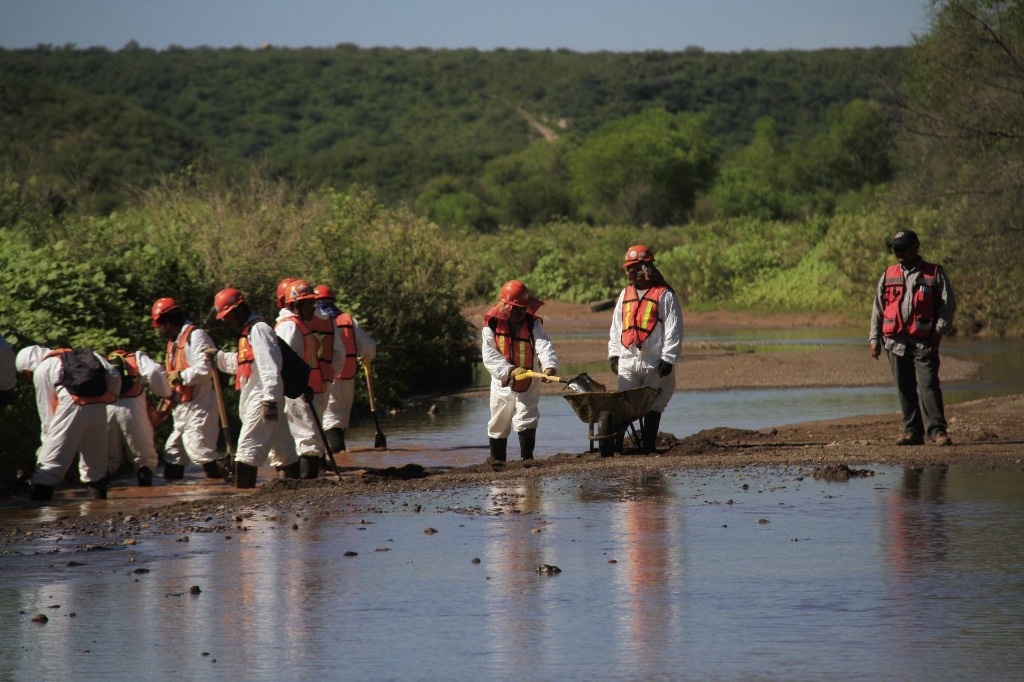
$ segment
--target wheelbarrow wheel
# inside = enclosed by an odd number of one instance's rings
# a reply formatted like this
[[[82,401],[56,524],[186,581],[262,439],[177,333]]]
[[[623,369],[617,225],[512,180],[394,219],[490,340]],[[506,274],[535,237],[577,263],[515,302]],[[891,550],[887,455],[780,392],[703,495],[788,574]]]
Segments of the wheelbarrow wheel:
[[[613,456],[615,451],[616,439],[612,429],[611,416],[608,411],[601,411],[598,416],[597,429],[599,450],[602,457],[608,457]]]

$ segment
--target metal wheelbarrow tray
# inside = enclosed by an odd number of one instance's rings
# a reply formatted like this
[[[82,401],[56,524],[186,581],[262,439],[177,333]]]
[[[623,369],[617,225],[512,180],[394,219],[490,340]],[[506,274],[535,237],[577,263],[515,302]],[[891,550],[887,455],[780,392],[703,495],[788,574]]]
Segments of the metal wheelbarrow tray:
[[[611,456],[627,431],[632,428],[632,423],[646,414],[660,389],[645,386],[618,392],[608,392],[568,393],[562,395],[581,420],[588,424],[588,432],[592,450],[594,441],[597,441],[602,456]],[[637,439],[636,430],[632,429],[632,438]]]

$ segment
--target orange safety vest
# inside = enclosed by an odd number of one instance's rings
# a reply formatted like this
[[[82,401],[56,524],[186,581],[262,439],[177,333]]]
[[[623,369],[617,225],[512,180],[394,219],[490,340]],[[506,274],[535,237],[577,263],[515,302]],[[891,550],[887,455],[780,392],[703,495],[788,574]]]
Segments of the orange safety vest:
[[[534,340],[532,332],[533,322],[531,317],[527,316],[513,335],[507,319],[491,318],[489,323],[495,334],[495,340],[496,346],[506,359],[516,367],[522,367],[529,370],[534,369]],[[513,391],[522,392],[527,390],[532,382],[532,378],[520,378],[515,380],[510,384]]]
[[[102,403],[110,404],[116,402],[118,396],[108,390],[100,396],[78,396],[68,391],[68,395],[71,397],[72,401],[79,405]],[[61,348],[52,350],[43,357],[39,363],[51,357],[58,357],[64,353],[72,351],[72,348]],[[55,411],[59,400],[55,398],[52,406]]]
[[[357,352],[353,318],[350,314],[342,312],[335,319],[335,323],[340,330],[343,346],[345,350],[345,360],[336,377],[337,379],[344,380],[352,379],[356,376],[357,370]]]
[[[627,348],[633,345],[640,349],[656,327],[660,320],[658,306],[658,302],[662,293],[669,289],[661,285],[653,285],[640,294],[635,286],[631,285],[626,288],[626,292],[623,299],[621,332],[620,343]]]
[[[144,389],[139,379],[141,375],[138,366],[137,359],[135,353],[131,353],[123,350],[116,350],[112,353],[121,356],[125,366],[125,371],[120,393],[120,397],[136,397],[142,394]]]
[[[314,315],[313,319],[309,321],[308,326],[312,333],[317,337],[319,345],[318,365],[322,380],[326,383],[333,382],[335,375],[333,363],[333,347],[335,324],[334,320]]]
[[[190,366],[187,360],[185,349],[189,341],[191,333],[196,329],[195,325],[189,325],[178,337],[184,339],[182,345],[178,346],[176,342],[169,341],[167,345],[166,358],[166,371],[180,371]],[[174,384],[171,389],[180,396],[176,402],[187,402],[193,399],[195,387],[178,384]]]
[[[282,322],[293,319],[301,332],[304,344],[304,351],[303,358],[311,370],[317,370],[320,366],[320,348],[319,334],[315,334],[300,317],[293,314],[278,319],[275,329],[280,326]],[[310,371],[308,385],[311,391],[315,394],[323,393],[327,389],[327,384],[321,371]]]
[[[937,303],[935,294],[938,283],[938,265],[922,261],[919,266],[919,273],[914,286],[910,319],[904,322],[900,312],[902,302],[906,294],[906,284],[902,266],[898,264],[891,265],[885,271],[882,294],[882,331],[884,336],[891,336],[902,332],[915,339],[926,340],[933,336]]]
[[[256,318],[242,328],[237,348],[237,368],[235,384],[236,390],[241,390],[243,384],[243,380],[247,381],[251,376],[254,359],[254,353],[248,337],[251,331],[252,326],[259,322],[263,321],[262,318]]]

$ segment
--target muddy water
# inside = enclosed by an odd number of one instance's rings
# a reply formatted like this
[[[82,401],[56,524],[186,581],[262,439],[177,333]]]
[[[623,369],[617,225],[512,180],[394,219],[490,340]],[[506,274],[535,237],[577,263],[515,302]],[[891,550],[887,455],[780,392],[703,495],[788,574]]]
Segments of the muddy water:
[[[626,476],[615,479],[558,479],[527,485],[339,503],[325,512],[254,512],[229,533],[189,532],[187,538],[138,535],[138,545],[111,550],[87,550],[74,538],[45,537],[10,546],[0,560],[0,654],[6,679],[637,679],[1017,679],[1024,660],[1024,472],[880,468],[873,477],[830,484],[789,468]],[[558,566],[560,574],[538,574],[540,564]],[[49,616],[46,624],[30,622],[37,612]]]

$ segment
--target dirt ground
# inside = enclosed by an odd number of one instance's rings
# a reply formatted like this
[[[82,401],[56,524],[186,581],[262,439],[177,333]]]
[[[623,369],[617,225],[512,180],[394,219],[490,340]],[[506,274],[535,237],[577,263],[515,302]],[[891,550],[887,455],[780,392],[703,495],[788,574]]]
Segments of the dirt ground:
[[[746,469],[753,475],[758,467],[788,465],[806,469],[806,475],[841,479],[870,465],[925,466],[958,466],[1009,469],[1024,469],[1024,396],[1007,396],[954,405],[946,408],[953,447],[922,446],[898,447],[893,444],[901,430],[898,414],[869,415],[750,431],[722,427],[706,430],[682,439],[662,432],[657,455],[643,455],[631,451],[604,459],[596,453],[563,453],[531,462],[512,461],[499,468],[486,463],[454,469],[431,471],[417,464],[383,470],[343,470],[342,481],[326,474],[316,481],[272,480],[254,491],[238,491],[221,483],[192,487],[186,501],[167,496],[160,505],[112,511],[99,508],[83,517],[79,511],[43,522],[0,521],[0,539],[6,544],[23,541],[26,533],[56,531],[104,533],[114,527],[111,518],[129,518],[153,532],[180,532],[202,520],[210,530],[229,530],[255,509],[300,508],[305,513],[337,504],[340,499],[373,497],[491,484],[513,484],[524,479],[552,476],[613,476],[655,471],[717,468]],[[756,387],[892,385],[887,362],[870,359],[866,341],[863,349],[821,347],[760,350],[738,347],[684,344],[684,359],[677,368],[677,387],[681,392]],[[603,341],[582,340],[572,334],[607,329],[611,313],[568,304],[552,304],[540,309],[562,364],[604,363],[607,351]],[[840,319],[794,315],[758,317],[714,313],[685,316],[686,329],[712,327],[777,328],[843,325]],[[941,375],[945,384],[974,377],[978,366],[944,356]],[[597,380],[614,386],[610,370],[590,374]],[[482,306],[465,312],[470,320],[480,320]],[[123,526],[124,541],[129,541],[133,530]],[[115,499],[123,489],[113,488],[110,497]],[[555,384],[544,390],[561,391]]]

